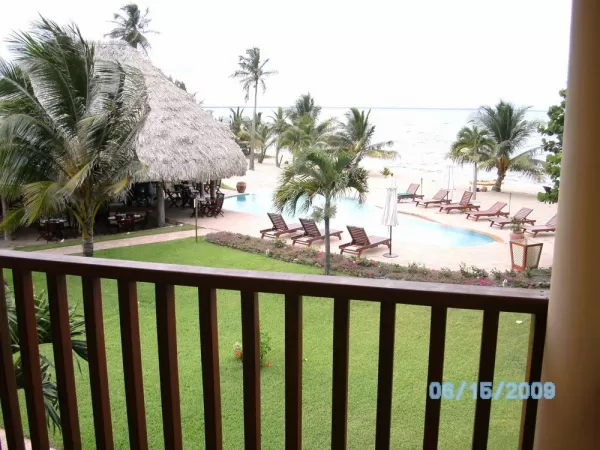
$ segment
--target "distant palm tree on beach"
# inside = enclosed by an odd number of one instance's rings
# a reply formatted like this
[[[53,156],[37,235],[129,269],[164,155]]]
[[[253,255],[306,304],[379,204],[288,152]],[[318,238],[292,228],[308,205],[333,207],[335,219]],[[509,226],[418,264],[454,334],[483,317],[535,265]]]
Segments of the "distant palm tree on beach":
[[[488,131],[484,129],[480,129],[477,125],[472,125],[471,127],[467,126],[463,127],[458,133],[456,139],[453,143],[447,157],[458,164],[473,164],[473,183],[472,187],[474,200],[476,198],[477,186],[477,174],[479,165],[490,158],[495,144],[495,142]]]
[[[256,128],[258,86],[261,86],[263,93],[266,93],[266,88],[265,79],[277,73],[277,71],[269,71],[265,70],[265,66],[269,62],[268,58],[261,61],[260,49],[256,47],[246,50],[246,56],[240,54],[238,63],[239,69],[231,75],[232,78],[239,79],[245,94],[245,100],[248,101],[250,94],[250,89],[254,88],[254,111],[252,119],[251,137],[250,144],[250,153],[249,170],[254,170],[254,155]]]
[[[118,13],[113,14],[114,21],[110,21],[118,26],[104,36],[107,37],[124,40],[131,46],[137,49],[139,45],[146,54],[150,46],[145,34],[150,33],[158,33],[147,28],[152,20],[148,17],[149,11],[148,7],[143,14],[136,4],[130,3],[119,9],[125,12],[125,17]]]
[[[308,116],[316,123],[320,115],[321,110],[320,106],[316,105],[314,98],[310,93],[305,94],[301,94],[296,101],[294,105],[287,110],[289,117],[293,122],[301,117]]]
[[[272,121],[272,131],[275,137],[275,141],[274,141],[276,153],[275,158],[276,167],[280,168],[281,162],[280,153],[283,148],[282,141],[282,137],[285,131],[290,127],[290,123],[288,121],[289,113],[281,107],[279,107],[275,110],[270,118]]]
[[[398,154],[393,150],[386,150],[386,147],[393,146],[394,141],[385,141],[377,143],[372,143],[373,137],[375,133],[375,125],[369,122],[370,110],[366,113],[355,108],[351,108],[345,113],[346,122],[341,124],[341,128],[334,138],[332,142],[334,146],[357,156],[357,161],[361,161],[366,156],[377,158],[395,158]]]
[[[528,139],[538,131],[539,121],[525,119],[526,115],[530,107],[519,107],[509,102],[500,101],[496,106],[480,106],[476,117],[475,122],[489,132],[490,136],[494,141],[494,145],[492,149],[491,158],[481,164],[480,168],[488,171],[497,170],[497,178],[492,190],[499,192],[508,171],[518,172],[537,180],[541,180],[543,161],[535,158],[538,149],[533,149],[517,152],[524,146]]]

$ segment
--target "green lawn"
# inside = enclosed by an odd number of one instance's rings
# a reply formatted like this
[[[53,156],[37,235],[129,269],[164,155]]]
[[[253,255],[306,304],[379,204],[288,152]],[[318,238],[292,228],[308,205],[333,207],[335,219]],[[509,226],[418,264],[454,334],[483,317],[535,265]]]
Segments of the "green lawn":
[[[98,235],[93,238],[95,243],[149,235],[164,234],[168,233],[192,230],[196,227],[193,225],[184,224],[179,226],[169,226],[162,228],[155,228],[136,231],[128,233],[121,233],[105,235]],[[81,241],[78,239],[69,239],[62,242],[57,242],[37,244],[15,247],[15,250],[25,251],[27,252],[43,250],[47,249],[81,245]]]
[[[392,438],[392,448],[413,449],[422,448],[429,332],[429,308],[398,306],[396,333]],[[332,332],[332,300],[305,297],[304,316],[303,431],[304,449],[320,449],[330,446]],[[375,303],[353,302],[351,311],[350,376],[348,431],[349,448],[361,450],[374,447],[375,413],[378,357],[379,307]],[[177,328],[184,448],[203,448],[203,412],[199,341],[197,293],[192,288],[177,288]],[[97,252],[100,257],[282,272],[319,273],[317,269],[278,261],[189,239]],[[239,449],[243,447],[242,369],[233,352],[233,343],[241,340],[240,307],[239,294],[231,291],[218,291],[218,313],[224,448]],[[272,352],[267,356],[273,366],[262,370],[262,429],[263,449],[284,449],[284,336],[282,296],[260,294],[260,319],[263,327],[272,337]],[[138,287],[144,374],[145,399],[150,448],[163,448],[153,285],[142,284]],[[446,347],[445,381],[476,380],[482,317],[480,312],[454,310],[449,313]],[[103,286],[105,326],[113,426],[117,448],[129,448],[122,371],[116,285],[115,281],[105,281]],[[523,379],[530,317],[518,314],[502,314],[501,320],[495,380],[518,381]],[[439,448],[460,449],[470,448],[475,402],[466,396],[461,401],[443,401]],[[517,448],[521,402],[504,400],[493,402],[489,449]],[[93,421],[86,366],[82,365],[83,371],[77,378],[79,410],[85,449],[94,447]],[[80,280],[69,279],[69,293],[72,301],[79,301],[81,293]],[[36,283],[43,288],[43,278],[37,274]]]

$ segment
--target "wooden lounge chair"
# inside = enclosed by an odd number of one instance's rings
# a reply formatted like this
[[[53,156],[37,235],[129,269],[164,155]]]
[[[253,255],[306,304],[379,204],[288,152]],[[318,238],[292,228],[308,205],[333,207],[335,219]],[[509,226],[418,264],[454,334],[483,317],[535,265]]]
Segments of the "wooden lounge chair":
[[[169,200],[170,202],[169,207],[175,207],[179,208],[181,205],[182,200],[181,191],[177,191],[177,190],[172,191],[164,186],[164,183],[163,185],[163,189],[165,194]]]
[[[416,206],[419,206],[419,204],[423,204],[427,208],[431,204],[437,204],[437,205],[445,203],[451,203],[447,198],[449,191],[444,189],[440,189],[435,195],[432,199],[422,200],[424,199],[416,200]]]
[[[463,213],[466,209],[470,211],[474,209],[479,211],[480,206],[471,204],[470,201],[473,194],[471,191],[465,191],[463,194],[459,203],[451,203],[440,207],[439,211],[445,210],[447,214],[452,210],[459,210]]]
[[[525,226],[524,228],[525,232],[528,232],[532,233],[534,237],[541,232],[552,232],[556,231],[556,225],[557,215],[554,215],[545,225],[541,225]]]
[[[300,219],[301,224],[304,230],[304,233],[292,237],[293,246],[297,243],[301,245],[311,246],[313,242],[325,239],[324,230],[318,228],[314,220],[308,219]],[[344,232],[340,230],[330,230],[330,236],[337,236],[341,241],[341,234]]]
[[[345,252],[351,254],[356,255],[360,258],[362,251],[382,245],[386,245],[389,249],[391,245],[390,239],[388,238],[376,236],[368,236],[366,233],[364,228],[352,226],[346,226],[351,236],[352,240],[350,243],[346,243],[339,246],[342,255]]]
[[[410,184],[406,192],[397,194],[397,202],[399,203],[404,200],[407,199],[413,200],[413,201],[418,198],[419,199],[423,199],[424,196],[416,193],[418,189],[420,186],[420,184]]]
[[[528,215],[533,211],[533,209],[527,208],[522,208],[511,218],[502,218],[490,219],[490,228],[494,225],[498,226],[501,230],[506,225],[512,224],[511,223],[514,218],[521,220],[524,223],[528,223],[532,225],[535,225],[535,220],[527,219]]]
[[[467,215],[467,219],[474,218],[476,222],[481,217],[497,217],[501,216],[508,217],[509,213],[500,211],[508,204],[503,202],[496,202],[493,206],[488,209],[484,211],[470,212]]]
[[[280,214],[268,213],[267,214],[273,225],[273,227],[268,229],[260,230],[262,240],[265,237],[274,238],[278,238],[283,235],[286,234],[294,233],[302,229],[302,224],[296,223],[288,225]]]

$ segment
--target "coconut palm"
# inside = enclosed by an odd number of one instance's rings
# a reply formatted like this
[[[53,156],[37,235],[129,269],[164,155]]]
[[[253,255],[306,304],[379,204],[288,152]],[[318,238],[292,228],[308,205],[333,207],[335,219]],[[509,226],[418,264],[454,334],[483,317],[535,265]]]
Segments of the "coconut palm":
[[[334,141],[334,146],[356,155],[359,162],[366,156],[378,158],[394,159],[397,155],[396,151],[384,149],[393,145],[393,141],[385,141],[377,143],[372,143],[373,138],[375,131],[375,126],[369,122],[370,110],[366,113],[355,108],[350,108],[345,114],[346,122],[341,125],[341,129],[336,135]]]
[[[41,354],[40,359],[40,366],[42,377],[42,391],[48,424],[60,428],[61,424],[58,408],[57,382],[53,379],[53,363]],[[5,290],[6,312],[7,312],[11,349],[14,360],[14,367],[17,385],[17,389],[25,389],[25,383],[20,353],[17,318],[14,293],[8,287],[2,286]],[[47,297],[44,293],[36,292],[33,297],[37,332],[39,345],[51,344],[52,340],[49,303]],[[86,362],[88,358],[87,349],[87,343],[85,337],[85,325],[83,317],[77,313],[75,307],[69,307],[69,316],[70,332],[72,343],[72,351]]]
[[[479,165],[490,158],[495,142],[491,137],[489,131],[480,129],[476,124],[471,127],[465,126],[459,130],[455,142],[451,145],[451,149],[447,156],[451,160],[462,165],[466,163],[473,164],[473,186],[472,184],[473,197],[475,200],[477,189],[477,174]]]
[[[140,46],[145,54],[150,47],[149,41],[144,34],[158,32],[148,29],[151,20],[148,16],[150,11],[148,7],[143,14],[136,4],[130,3],[119,9],[125,13],[124,16],[116,12],[113,16],[114,20],[110,22],[118,26],[104,36],[107,37],[123,40],[136,49]]]
[[[281,136],[281,146],[289,149],[294,157],[301,151],[311,148],[316,148],[320,149],[329,148],[335,126],[333,120],[327,120],[317,124],[314,119],[309,115],[303,115],[294,120],[293,124],[286,129]]]
[[[236,141],[245,154],[249,150],[250,134],[248,130],[248,126],[249,119],[243,115],[244,110],[238,107],[236,110],[230,107],[230,111],[229,124],[230,128],[235,137]]]
[[[288,112],[281,107],[277,107],[279,108],[275,111],[274,111],[271,117],[272,123],[272,131],[276,140],[274,141],[276,152],[275,158],[276,166],[279,168],[281,164],[281,160],[279,156],[281,151],[283,147],[282,142],[282,137],[285,131],[290,127],[290,123],[287,120],[289,116]]]
[[[258,163],[262,164],[265,158],[267,150],[275,143],[276,139],[274,135],[272,126],[267,123],[261,123],[257,125],[255,140],[255,145],[259,150],[258,159]]]
[[[316,199],[320,196],[324,198],[324,207],[316,207],[313,216],[317,220],[323,219],[325,230],[325,274],[329,275],[331,271],[330,238],[330,219],[335,216],[335,200],[346,196],[353,191],[357,192],[360,204],[365,201],[368,190],[368,172],[357,163],[356,156],[346,152],[332,152],[316,149],[308,149],[300,154],[293,163],[285,168],[279,179],[279,184],[273,195],[273,201],[276,208],[280,211],[286,211],[294,216],[296,212],[308,212]]]
[[[537,132],[539,125],[538,121],[526,119],[526,114],[530,107],[520,107],[508,102],[501,101],[495,106],[483,106],[479,108],[475,122],[489,132],[490,137],[494,140],[494,144],[490,159],[481,164],[480,168],[490,171],[495,169],[497,173],[497,178],[492,190],[500,192],[502,183],[508,171],[518,172],[536,180],[541,179],[543,162],[535,158],[537,149],[532,149],[519,152],[529,139]]]
[[[95,217],[101,205],[126,194],[134,175],[141,167],[133,148],[147,112],[147,97],[143,78],[140,73],[114,62],[101,61],[94,58],[94,45],[85,41],[76,25],[64,28],[42,18],[31,32],[15,33],[9,41],[15,55],[14,64],[0,59],[0,194],[22,202],[4,218],[0,228],[13,229],[20,225],[30,225],[43,216],[50,216],[68,212],[76,219],[82,235],[83,255],[93,256],[93,236]]]
[[[232,78],[239,79],[245,94],[245,101],[248,101],[252,87],[254,90],[254,108],[251,132],[250,155],[249,169],[254,171],[254,144],[253,139],[256,132],[257,103],[258,87],[260,85],[264,94],[266,91],[265,79],[277,73],[277,71],[269,71],[265,70],[265,66],[269,62],[268,58],[261,61],[260,49],[255,47],[246,50],[246,56],[240,54],[238,64],[240,68],[231,75]]]
[[[320,115],[321,107],[315,104],[315,100],[310,93],[306,93],[299,96],[295,103],[292,107],[287,110],[288,114],[291,120],[294,121],[301,117],[305,116],[309,116],[316,123]]]

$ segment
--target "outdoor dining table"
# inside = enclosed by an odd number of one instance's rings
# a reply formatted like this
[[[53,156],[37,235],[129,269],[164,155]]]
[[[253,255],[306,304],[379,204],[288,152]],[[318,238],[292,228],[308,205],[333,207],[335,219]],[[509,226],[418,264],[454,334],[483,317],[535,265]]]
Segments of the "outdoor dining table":
[[[49,242],[55,239],[60,240],[64,239],[63,231],[67,222],[67,220],[59,218],[50,218],[48,219],[40,220],[40,225],[39,229],[40,237],[37,239],[44,238],[48,242]]]

